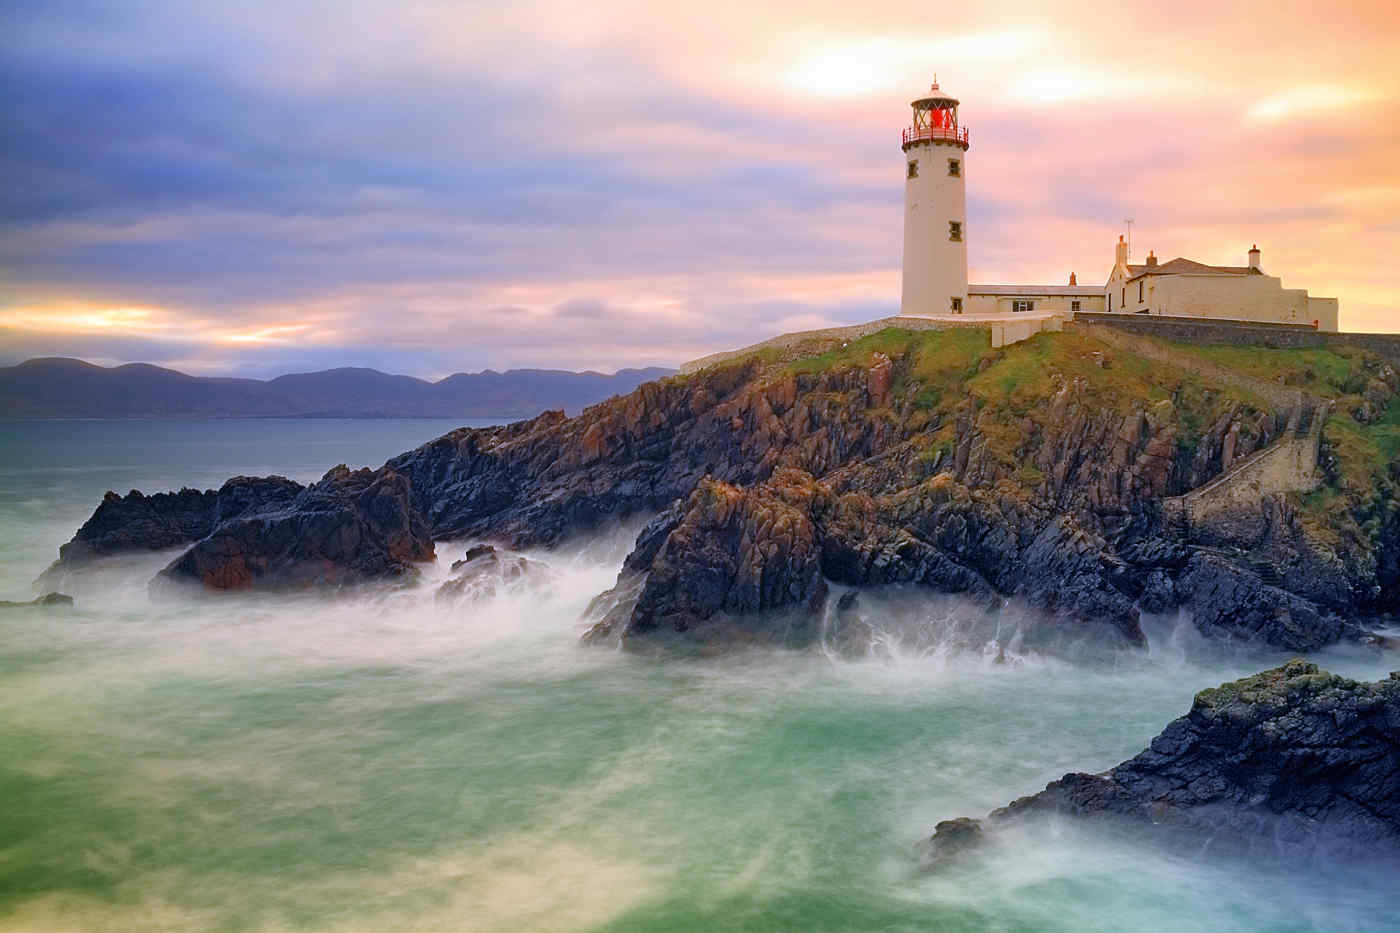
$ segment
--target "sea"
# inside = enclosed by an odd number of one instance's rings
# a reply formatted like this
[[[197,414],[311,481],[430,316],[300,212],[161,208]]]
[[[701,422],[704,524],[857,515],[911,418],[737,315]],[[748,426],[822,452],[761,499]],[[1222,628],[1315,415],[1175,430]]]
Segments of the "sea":
[[[0,929],[31,931],[923,931],[1355,931],[1400,929],[1400,878],[1351,866],[1230,860],[1204,845],[1184,852],[1101,828],[1052,823],[1003,835],[962,858],[931,866],[924,843],[939,820],[982,815],[1071,771],[1101,771],[1137,753],[1204,688],[1275,664],[1285,656],[1208,650],[1182,617],[1155,619],[1148,651],[1090,663],[959,648],[935,638],[854,661],[828,651],[753,651],[720,658],[642,657],[579,644],[587,602],[613,582],[639,524],[626,524],[536,555],[554,571],[553,584],[472,603],[441,603],[433,592],[469,542],[444,542],[416,585],[385,585],[345,594],[152,596],[146,585],[174,553],[126,555],[62,581],[73,609],[0,609]],[[333,465],[372,466],[460,425],[418,420],[217,420],[0,423],[0,599],[21,600],[105,493],[215,487],[232,474],[281,474],[307,483]],[[1332,649],[1313,658],[1335,672],[1375,680],[1400,663],[1359,649]],[[976,608],[929,597],[930,631]]]

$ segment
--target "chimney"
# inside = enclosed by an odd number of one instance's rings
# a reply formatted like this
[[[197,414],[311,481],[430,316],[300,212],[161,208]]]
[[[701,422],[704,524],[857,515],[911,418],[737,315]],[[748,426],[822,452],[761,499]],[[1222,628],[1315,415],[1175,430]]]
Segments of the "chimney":
[[[1248,252],[1248,267],[1252,273],[1257,273],[1261,272],[1260,259],[1260,251],[1255,243]]]
[[[1071,272],[1068,285],[1073,286],[1077,286],[1077,279],[1075,273]]]
[[[1150,268],[1154,268],[1158,266],[1158,261],[1153,251],[1150,250],[1146,260],[1146,266]]]
[[[1128,249],[1127,245],[1124,241],[1123,235],[1120,234],[1118,242],[1116,245],[1116,263],[1122,265],[1126,266],[1128,259]]]

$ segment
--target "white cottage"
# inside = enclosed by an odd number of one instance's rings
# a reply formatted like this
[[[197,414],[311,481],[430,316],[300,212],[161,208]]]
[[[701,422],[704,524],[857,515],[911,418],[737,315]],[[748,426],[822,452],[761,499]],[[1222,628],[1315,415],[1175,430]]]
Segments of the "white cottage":
[[[1310,325],[1321,331],[1338,331],[1338,299],[1310,297],[1305,289],[1283,289],[1280,278],[1263,274],[1258,246],[1250,248],[1246,266],[1223,266],[1209,265],[1178,257],[1162,264],[1151,251],[1142,265],[1128,262],[1128,248],[1121,235],[1116,248],[1115,264],[1104,289],[1104,307],[1107,312],[1206,318],[1252,322]]]

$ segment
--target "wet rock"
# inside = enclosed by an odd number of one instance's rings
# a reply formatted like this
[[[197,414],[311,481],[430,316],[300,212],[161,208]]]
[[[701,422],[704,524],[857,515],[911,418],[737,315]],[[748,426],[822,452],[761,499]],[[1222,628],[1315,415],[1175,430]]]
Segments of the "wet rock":
[[[501,593],[526,588],[546,587],[555,580],[553,572],[542,563],[517,555],[500,553],[491,545],[482,545],[469,548],[464,557],[451,565],[453,576],[438,588],[436,596],[439,600],[472,602],[492,598]]]
[[[618,586],[628,588],[636,574],[646,574],[634,600],[619,602],[585,637],[590,642],[621,640],[624,645],[639,638],[680,639],[713,646],[723,642],[805,644],[817,635],[815,623],[828,591],[821,570],[817,534],[804,501],[811,495],[810,477],[792,470],[757,488],[746,490],[706,478],[687,499],[680,516],[643,569],[641,560],[630,558]],[[673,512],[666,523],[654,529],[651,540],[675,517]]]
[[[73,597],[57,592],[50,592],[30,601],[20,602],[0,600],[0,609],[42,608],[49,607],[72,607],[74,603]]]
[[[101,556],[133,551],[168,549],[205,537],[213,527],[219,494],[212,490],[202,491],[186,488],[176,492],[146,495],[135,489],[124,496],[108,491],[92,516],[78,529],[71,541],[61,546],[57,566],[75,567]]]
[[[1293,858],[1371,858],[1400,855],[1400,673],[1375,683],[1360,683],[1323,671],[1302,659],[1198,694],[1189,713],[1173,722],[1139,755],[1102,774],[1073,773],[993,813],[987,822],[990,829],[1039,815],[1114,821],[1169,842]]]
[[[1197,628],[1208,637],[1230,641],[1254,642],[1292,651],[1311,651],[1341,640],[1360,641],[1368,634],[1352,621],[1277,586],[1266,583],[1259,576],[1219,555],[1196,551],[1176,585],[1183,604],[1191,611]]]
[[[230,479],[218,490],[200,491],[186,488],[178,492],[147,495],[134,489],[124,497],[108,491],[93,514],[68,543],[61,546],[59,559],[50,570],[80,566],[96,558],[120,553],[169,549],[205,538],[219,523],[254,509],[289,504],[303,488],[300,484],[280,476],[258,477],[237,476]]]
[[[165,580],[196,582],[212,589],[287,588],[342,585],[373,579],[402,577],[413,572],[413,563],[432,559],[435,551],[424,520],[414,511],[407,479],[389,469],[352,471],[342,465],[330,470],[320,481],[296,492],[289,481],[270,483],[244,497],[229,500],[231,515],[160,573]]]
[[[1012,347],[960,360],[956,371],[940,372],[938,354],[899,350],[896,338],[876,352],[798,369],[758,356],[651,383],[568,418],[558,411],[506,426],[454,431],[392,459],[385,467],[395,478],[384,516],[362,524],[355,492],[326,497],[287,481],[236,479],[219,491],[109,497],[65,550],[65,558],[199,543],[171,574],[221,587],[397,576],[435,539],[491,540],[513,549],[549,547],[632,516],[663,515],[643,532],[606,604],[603,640],[669,632],[802,641],[815,629],[827,580],[854,589],[907,585],[960,595],[989,608],[1014,597],[1045,615],[1047,636],[1099,627],[1112,645],[1141,646],[1138,612],[1191,608],[1209,636],[1303,648],[1364,635],[1348,618],[1400,609],[1400,502],[1377,483],[1377,497],[1352,507],[1365,532],[1321,542],[1281,497],[1271,497],[1192,537],[1162,515],[1162,499],[1198,487],[1287,431],[1291,411],[1261,410],[1199,380],[1181,381],[1163,369],[1161,398],[1124,398],[1095,365],[1048,373],[1040,399],[1008,401],[957,389],[1023,351]],[[1379,405],[1400,385],[1393,368],[1373,367],[1368,391]],[[1067,333],[1046,340],[1074,342],[1081,361],[1103,350]],[[300,524],[322,540],[300,547],[289,537]],[[697,510],[691,497],[704,487],[713,508]],[[1118,372],[1129,373],[1128,357],[1113,353]],[[840,346],[816,340],[813,354]]]
[[[964,817],[939,822],[928,842],[928,856],[932,867],[936,867],[946,862],[959,858],[965,853],[977,847],[983,842],[984,834],[982,823],[978,820]]]

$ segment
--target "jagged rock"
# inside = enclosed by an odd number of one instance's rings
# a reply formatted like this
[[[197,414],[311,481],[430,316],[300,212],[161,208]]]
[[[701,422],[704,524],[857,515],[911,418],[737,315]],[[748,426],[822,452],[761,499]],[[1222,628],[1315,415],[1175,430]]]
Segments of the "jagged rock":
[[[814,623],[826,596],[816,529],[809,517],[810,477],[792,470],[757,488],[746,490],[706,478],[687,499],[682,514],[644,568],[646,576],[634,602],[621,602],[585,636],[591,642],[620,638],[624,644],[643,636],[670,638],[681,636],[696,643],[711,644],[732,640],[804,645],[817,635]],[[636,573],[639,561],[630,559],[622,574]]]
[[[986,829],[1045,814],[1122,822],[1174,842],[1288,856],[1357,857],[1400,856],[1400,673],[1380,682],[1360,683],[1319,670],[1317,666],[1299,659],[1274,669],[1199,693],[1189,714],[1172,722],[1141,754],[1102,774],[1071,773],[1036,794],[1015,801],[989,816]],[[964,826],[957,835],[966,840],[977,836]]]
[[[218,490],[199,491],[187,488],[174,493],[158,493],[148,496],[134,489],[125,497],[109,491],[94,513],[69,542],[61,546],[59,559],[50,570],[79,566],[95,558],[124,552],[165,549],[187,544],[205,538],[217,524],[254,508],[289,503],[304,487],[281,476],[259,477],[236,476],[230,479]]]
[[[101,556],[137,550],[159,550],[179,546],[204,537],[213,527],[218,495],[214,490],[201,491],[185,488],[177,492],[146,495],[134,489],[125,496],[109,491],[92,515],[78,530],[71,541],[61,546],[57,564],[66,567],[77,566]]]
[[[1121,388],[1148,360],[1115,349],[1111,373],[1092,364],[1105,345],[1070,332],[1037,338],[1043,350],[1068,349],[1076,365],[1027,368],[1022,346],[969,352],[920,337],[885,334],[874,351],[796,366],[757,356],[654,382],[567,419],[560,411],[502,427],[457,430],[392,459],[385,468],[402,480],[402,498],[390,510],[411,546],[385,545],[371,532],[358,558],[349,543],[302,559],[284,538],[299,520],[315,526],[344,511],[291,484],[254,493],[245,481],[219,492],[106,500],[67,548],[74,556],[201,542],[180,573],[241,586],[277,579],[276,565],[300,561],[308,579],[319,560],[328,580],[399,572],[428,538],[489,540],[513,549],[550,546],[633,515],[666,515],[644,533],[607,603],[608,633],[641,633],[654,617],[671,619],[655,630],[699,632],[692,620],[747,619],[733,631],[764,627],[756,616],[779,610],[790,634],[809,631],[824,577],[849,588],[910,585],[962,595],[991,609],[1009,597],[1022,599],[1067,631],[1097,619],[1113,643],[1142,644],[1138,611],[1168,611],[1192,602],[1208,634],[1299,646],[1352,636],[1360,629],[1334,620],[1400,609],[1400,474],[1373,499],[1350,503],[1358,531],[1321,544],[1281,499],[1267,500],[1220,532],[1218,544],[1182,540],[1160,503],[1215,478],[1230,464],[1283,436],[1293,412],[1261,410],[1220,385],[1153,367],[1155,381],[1136,398]],[[743,502],[732,526],[683,508],[707,477]],[[1395,392],[1400,375],[1372,366],[1372,380]],[[841,357],[840,341],[812,340],[807,350]],[[1008,378],[1035,386],[1036,398],[1002,391]],[[1336,487],[1338,456],[1323,455]],[[234,491],[264,498],[243,504]]]
[[[38,608],[49,607],[73,607],[74,601],[72,597],[58,592],[50,592],[33,600],[21,602],[0,600],[0,609]]]
[[[1208,636],[1228,640],[1254,641],[1292,651],[1311,651],[1343,639],[1360,640],[1366,632],[1354,623],[1282,588],[1264,583],[1256,573],[1248,572],[1218,555],[1198,551],[1192,555],[1187,568],[1176,583],[1180,602],[1192,611],[1196,627]]]
[[[390,469],[352,471],[342,465],[331,469],[321,480],[288,498],[295,485],[286,480],[261,481],[261,485],[239,484],[249,495],[229,498],[230,517],[220,522],[211,532],[161,572],[167,580],[198,582],[211,589],[290,588],[318,585],[341,585],[370,579],[398,577],[413,572],[413,563],[433,559],[433,543],[421,518],[413,509],[407,480]]]
[[[1113,646],[1141,646],[1145,642],[1131,598],[1111,581],[1123,568],[1104,551],[1104,544],[1062,517],[1046,519],[966,488],[943,476],[912,491],[878,499],[854,493],[840,496],[805,472],[789,469],[777,472],[768,482],[746,490],[706,479],[683,505],[675,505],[647,527],[626,563],[601,621],[585,636],[589,642],[690,639],[712,644],[719,633],[739,633],[738,640],[800,644],[818,635],[828,579],[853,588],[915,583],[939,592],[962,594],[992,610],[1004,595],[1020,597],[1047,616],[1045,622],[1023,631],[1037,647],[1079,639],[1083,627]],[[846,594],[826,641],[838,651],[859,654],[868,649],[873,634],[854,611],[854,594]]]
[[[930,867],[935,867],[958,858],[964,853],[975,848],[984,841],[984,829],[982,823],[975,819],[962,817],[942,821],[936,824],[934,834],[930,837],[928,850]]]
[[[438,588],[436,596],[439,600],[460,601],[475,601],[489,599],[504,591],[525,587],[542,587],[552,581],[554,575],[544,564],[518,555],[502,554],[489,544],[470,548],[464,557],[451,565],[453,576]]]

